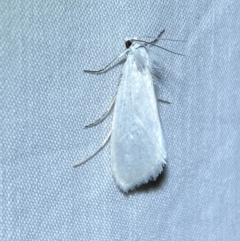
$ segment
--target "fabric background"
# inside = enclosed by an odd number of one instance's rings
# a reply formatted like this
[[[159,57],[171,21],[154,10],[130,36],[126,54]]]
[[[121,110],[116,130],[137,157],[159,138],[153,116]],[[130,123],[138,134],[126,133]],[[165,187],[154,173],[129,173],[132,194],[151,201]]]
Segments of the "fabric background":
[[[0,52],[1,107],[0,218],[0,240],[180,240],[236,240],[240,240],[240,147],[240,4],[239,0],[137,1],[125,1],[51,0],[47,1],[37,0],[6,1],[0,0],[1,47]],[[160,42],[163,47],[186,54],[183,58],[157,49],[161,59],[162,79],[159,88],[159,96],[170,101],[171,105],[160,104],[159,109],[168,146],[168,158],[166,167],[156,182],[151,182],[128,194],[123,194],[116,186],[111,175],[109,145],[94,158],[78,169],[73,169],[73,165],[94,152],[103,141],[111,127],[112,115],[96,127],[85,130],[83,126],[97,119],[108,107],[117,88],[118,79],[122,68],[121,63],[100,76],[83,73],[82,69],[97,69],[102,67],[124,50],[124,38],[145,35],[156,36],[164,27],[166,31],[165,38],[184,39],[188,43]]]

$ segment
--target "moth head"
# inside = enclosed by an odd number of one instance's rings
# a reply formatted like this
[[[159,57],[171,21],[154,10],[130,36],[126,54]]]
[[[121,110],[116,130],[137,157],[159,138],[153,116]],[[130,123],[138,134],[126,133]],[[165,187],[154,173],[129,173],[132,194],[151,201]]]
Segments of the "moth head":
[[[125,40],[125,45],[127,49],[132,45],[132,41],[131,40],[127,40],[126,42]]]
[[[125,45],[127,49],[131,47],[133,44],[135,39],[136,41],[136,38],[135,38],[125,38],[124,41],[125,41]]]

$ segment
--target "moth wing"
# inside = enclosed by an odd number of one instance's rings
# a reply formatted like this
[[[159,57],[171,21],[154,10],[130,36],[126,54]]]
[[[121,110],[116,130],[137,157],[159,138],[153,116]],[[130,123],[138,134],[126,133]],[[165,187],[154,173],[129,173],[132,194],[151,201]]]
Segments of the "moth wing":
[[[111,167],[114,178],[117,184],[123,191],[127,191],[147,182],[151,179],[155,179],[162,171],[166,156],[165,144],[158,109],[152,77],[147,67],[140,70],[134,54],[129,54],[126,62],[123,68],[123,73],[121,82],[118,91],[114,112],[111,139]],[[145,54],[145,61],[147,61],[148,56],[145,49],[141,48],[142,54]]]

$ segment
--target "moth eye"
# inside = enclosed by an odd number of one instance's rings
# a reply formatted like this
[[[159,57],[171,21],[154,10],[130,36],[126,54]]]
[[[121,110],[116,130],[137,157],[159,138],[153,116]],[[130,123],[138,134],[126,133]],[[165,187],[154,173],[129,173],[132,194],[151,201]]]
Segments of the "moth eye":
[[[125,42],[126,49],[127,48],[129,48],[132,44],[133,43],[129,40]]]

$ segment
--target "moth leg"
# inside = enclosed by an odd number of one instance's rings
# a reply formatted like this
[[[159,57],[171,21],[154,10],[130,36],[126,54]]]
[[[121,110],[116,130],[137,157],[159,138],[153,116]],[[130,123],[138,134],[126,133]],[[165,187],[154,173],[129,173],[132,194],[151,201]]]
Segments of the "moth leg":
[[[150,41],[151,42],[140,40],[136,40],[134,41],[142,42],[146,44],[150,44],[151,45],[159,48],[171,53],[182,56],[186,56],[183,54],[172,51],[160,46],[156,45],[156,44],[160,39],[163,34],[164,34],[165,30],[166,29],[163,29],[154,40]]]
[[[115,58],[108,64],[103,68],[98,70],[84,70],[84,72],[89,73],[91,73],[96,74],[101,73],[107,70],[110,65],[118,59],[125,55],[129,50],[128,49],[126,50],[119,55]]]
[[[171,102],[169,102],[169,101],[158,98],[158,101],[162,103],[169,104],[171,104]]]
[[[89,128],[95,126],[103,121],[109,114],[113,108],[113,107],[115,103],[117,94],[116,93],[109,107],[105,113],[98,119],[92,123],[89,124],[84,127],[85,128]]]
[[[149,44],[153,44],[157,43],[163,34],[164,34],[165,30],[164,28],[153,41],[149,42]]]
[[[80,166],[92,158],[100,151],[101,151],[108,142],[110,139],[111,135],[111,131],[110,131],[107,136],[105,140],[103,142],[101,146],[90,156],[82,161],[81,161],[73,166],[75,167],[73,168],[76,168]]]

